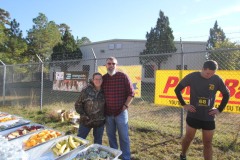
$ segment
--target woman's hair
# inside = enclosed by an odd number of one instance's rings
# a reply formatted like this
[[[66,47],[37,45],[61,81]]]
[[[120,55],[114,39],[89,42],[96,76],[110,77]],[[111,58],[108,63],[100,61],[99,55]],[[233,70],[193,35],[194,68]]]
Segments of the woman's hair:
[[[92,75],[92,79],[89,79],[89,83],[94,86],[93,80],[96,75],[98,75],[102,76],[102,74],[98,72],[96,72]]]
[[[95,76],[98,75],[102,76],[102,74],[98,72],[96,72],[92,75],[92,79],[94,79]]]

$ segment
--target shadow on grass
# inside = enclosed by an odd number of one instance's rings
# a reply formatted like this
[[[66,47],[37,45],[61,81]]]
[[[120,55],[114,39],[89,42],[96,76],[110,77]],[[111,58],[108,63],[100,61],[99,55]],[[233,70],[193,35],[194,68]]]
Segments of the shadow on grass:
[[[130,130],[135,133],[146,135],[152,135],[152,137],[156,136],[157,135],[158,137],[162,137],[163,141],[159,142],[158,142],[155,140],[153,141],[158,143],[144,143],[144,147],[137,151],[133,151],[133,155],[134,154],[140,151],[140,152],[148,150],[152,148],[154,148],[160,145],[160,146],[164,146],[168,143],[172,141],[176,141],[176,139],[180,139],[182,137],[174,135],[157,130],[152,129],[144,127],[136,127],[130,126]],[[149,137],[150,140],[151,138],[151,136],[146,136],[148,137]],[[148,141],[146,138],[145,141]]]
[[[222,145],[218,147],[218,148],[224,152],[228,152],[231,151],[236,152],[240,152],[240,142],[237,141],[240,140],[240,136],[239,138],[240,134],[238,132],[233,138],[233,139],[232,141],[228,140],[228,143],[230,144],[223,144],[225,145],[221,144]]]

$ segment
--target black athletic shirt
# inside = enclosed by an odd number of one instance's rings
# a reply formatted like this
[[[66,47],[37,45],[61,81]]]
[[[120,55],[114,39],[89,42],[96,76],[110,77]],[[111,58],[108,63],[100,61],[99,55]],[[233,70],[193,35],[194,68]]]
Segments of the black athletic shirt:
[[[218,109],[221,112],[225,107],[227,103],[230,96],[229,95],[229,91],[227,87],[225,85],[223,81],[218,75],[213,75],[210,79],[206,79],[201,76],[201,72],[194,72],[189,74],[181,80],[177,87],[176,86],[175,92],[181,104],[184,105],[186,104],[182,97],[181,92],[182,89],[188,86],[190,86],[190,104],[194,106],[195,106],[197,111],[195,113],[191,112],[188,112],[187,116],[197,119],[205,121],[214,121],[214,117],[208,114],[209,110],[213,108],[217,91],[219,91],[222,93],[223,97],[222,101]]]

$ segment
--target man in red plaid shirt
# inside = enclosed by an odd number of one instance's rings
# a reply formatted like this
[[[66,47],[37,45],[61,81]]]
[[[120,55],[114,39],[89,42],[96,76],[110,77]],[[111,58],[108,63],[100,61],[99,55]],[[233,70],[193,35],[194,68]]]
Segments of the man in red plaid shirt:
[[[103,83],[102,85],[104,93],[106,104],[105,108],[106,120],[106,131],[108,136],[110,147],[117,149],[118,149],[118,145],[116,135],[116,131],[118,131],[119,138],[120,148],[122,152],[122,159],[125,160],[130,160],[131,155],[130,150],[130,143],[128,131],[128,107],[130,104],[134,96],[134,89],[132,84],[128,76],[125,74],[121,72],[116,71],[117,61],[116,57],[111,57],[106,59],[106,65],[107,71],[108,73],[103,76]]]

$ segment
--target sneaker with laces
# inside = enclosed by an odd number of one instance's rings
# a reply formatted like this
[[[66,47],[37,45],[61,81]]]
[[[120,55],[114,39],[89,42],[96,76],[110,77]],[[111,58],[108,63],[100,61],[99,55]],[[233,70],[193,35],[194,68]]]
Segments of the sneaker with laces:
[[[181,153],[180,156],[180,160],[187,160],[186,157],[187,156],[183,156]]]

